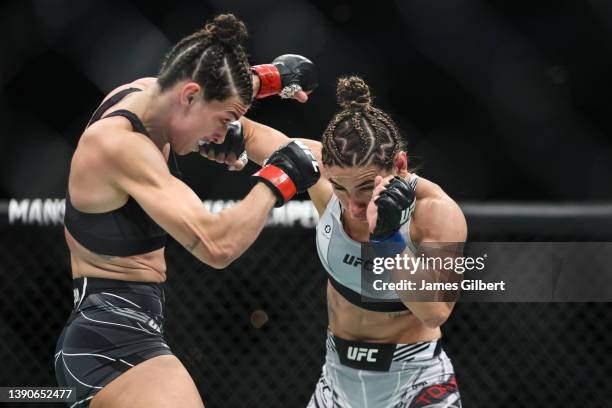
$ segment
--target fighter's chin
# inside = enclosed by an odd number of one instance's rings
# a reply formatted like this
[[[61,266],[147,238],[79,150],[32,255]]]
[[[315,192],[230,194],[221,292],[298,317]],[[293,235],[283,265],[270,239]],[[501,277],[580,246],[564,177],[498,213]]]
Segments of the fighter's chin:
[[[199,150],[200,149],[190,147],[188,146],[171,146],[175,154],[179,156],[183,156],[193,152],[198,152]]]
[[[177,142],[175,141],[170,143],[172,151],[177,155],[179,156],[183,156],[193,152],[197,152],[199,151],[199,147],[196,142],[188,143],[181,143],[181,141]]]

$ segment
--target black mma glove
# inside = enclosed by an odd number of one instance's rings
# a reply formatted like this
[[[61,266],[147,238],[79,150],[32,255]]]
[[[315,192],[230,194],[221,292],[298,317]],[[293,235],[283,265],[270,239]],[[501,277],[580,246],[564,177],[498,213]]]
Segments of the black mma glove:
[[[244,158],[242,159],[246,160],[245,142],[241,123],[238,120],[230,123],[223,143],[218,144],[214,143],[206,143],[201,145],[199,149],[201,154],[205,153],[207,157],[214,160],[218,153],[223,153],[226,158],[228,157],[230,153],[234,153],[237,159]]]
[[[388,183],[375,202],[377,209],[377,218],[374,230],[369,237],[372,242],[385,242],[389,240],[392,242],[398,242],[399,238],[394,235],[399,235],[399,228],[408,221],[414,209],[416,201],[415,189],[417,180],[416,176],[409,182],[400,177],[396,176]]]
[[[276,207],[280,207],[294,196],[298,192],[303,192],[312,186],[319,180],[320,174],[317,161],[308,147],[300,141],[293,141],[276,150],[264,163],[264,167],[260,170],[251,176],[252,183],[262,182],[270,188],[277,197]]]
[[[317,73],[315,65],[309,60],[303,56],[291,54],[287,54],[278,57],[270,64],[252,66],[251,68],[260,79],[260,88],[256,98],[259,99],[278,94],[284,98],[292,98],[294,94],[301,90],[308,92],[313,91],[318,85]]]

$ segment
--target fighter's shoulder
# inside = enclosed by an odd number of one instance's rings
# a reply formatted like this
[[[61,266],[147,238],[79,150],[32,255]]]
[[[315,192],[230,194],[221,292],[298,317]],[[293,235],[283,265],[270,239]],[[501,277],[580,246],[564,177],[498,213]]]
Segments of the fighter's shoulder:
[[[165,164],[159,150],[147,136],[132,130],[131,125],[127,119],[119,116],[105,119],[106,120],[96,122],[86,129],[81,138],[77,149],[80,153],[91,157],[92,161],[112,165],[110,166],[124,165],[132,167],[139,163],[147,162],[146,158],[157,159],[163,164]]]
[[[157,82],[157,78],[155,77],[143,77],[145,78],[141,78],[134,81],[130,84],[127,84],[135,87],[139,87],[146,88],[153,85]]]
[[[467,225],[462,211],[458,204],[449,196],[445,193],[441,187],[430,181],[420,177],[417,186],[417,199],[413,216],[413,223],[412,227],[418,241],[425,239],[443,242],[461,242],[465,240],[467,235]]]
[[[106,95],[104,99],[105,100],[109,98],[115,94],[126,89],[135,88],[143,90],[153,85],[157,82],[157,78],[153,77],[144,77],[135,80],[129,83],[121,85],[115,88]]]

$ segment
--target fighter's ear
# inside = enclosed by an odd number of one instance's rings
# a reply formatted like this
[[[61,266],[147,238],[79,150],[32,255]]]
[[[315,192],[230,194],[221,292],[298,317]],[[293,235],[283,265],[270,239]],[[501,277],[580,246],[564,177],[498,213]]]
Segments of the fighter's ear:
[[[195,82],[188,82],[181,88],[180,97],[180,103],[183,105],[188,105],[192,103],[197,98],[201,91],[201,88],[199,84]]]
[[[401,176],[408,173],[408,159],[407,152],[403,151],[399,151],[396,155],[394,159],[394,168],[397,173]]]

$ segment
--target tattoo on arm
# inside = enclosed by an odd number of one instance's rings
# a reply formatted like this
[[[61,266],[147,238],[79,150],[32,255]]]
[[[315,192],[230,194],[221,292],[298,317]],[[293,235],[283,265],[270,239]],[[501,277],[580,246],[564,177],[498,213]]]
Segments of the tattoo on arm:
[[[189,245],[184,247],[190,252],[194,252],[193,251],[200,242],[200,238],[198,237],[196,237],[192,243]]]

